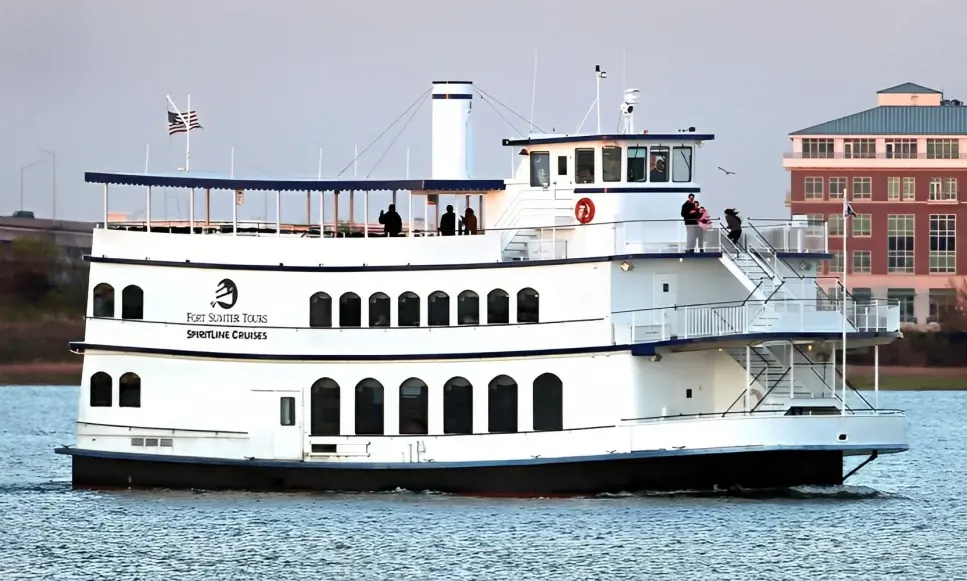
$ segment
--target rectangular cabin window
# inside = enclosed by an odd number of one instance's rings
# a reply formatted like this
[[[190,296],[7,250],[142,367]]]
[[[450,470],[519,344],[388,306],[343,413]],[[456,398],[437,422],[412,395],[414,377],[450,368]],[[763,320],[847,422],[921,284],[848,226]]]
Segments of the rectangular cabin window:
[[[672,171],[672,178],[674,182],[692,182],[692,155],[693,151],[691,146],[678,146],[673,149],[674,153]]]
[[[603,182],[621,182],[621,174],[622,148],[615,146],[607,146],[602,149],[602,160]]]
[[[590,148],[580,148],[575,150],[575,183],[582,184],[590,184],[595,182],[595,150]]]
[[[649,182],[660,183],[669,181],[668,169],[669,157],[669,148],[664,146],[653,146],[651,151],[649,167],[650,177]]]
[[[550,167],[550,156],[549,152],[530,152],[530,183],[531,187],[543,187],[549,185],[550,181],[550,175],[549,171]]]
[[[558,156],[557,161],[557,174],[560,176],[566,176],[568,173],[568,165],[566,156]]]
[[[295,426],[295,397],[280,397],[280,424],[284,426]]]
[[[633,146],[628,148],[627,159],[627,182],[643,182],[647,181],[646,161],[647,159],[647,146]]]

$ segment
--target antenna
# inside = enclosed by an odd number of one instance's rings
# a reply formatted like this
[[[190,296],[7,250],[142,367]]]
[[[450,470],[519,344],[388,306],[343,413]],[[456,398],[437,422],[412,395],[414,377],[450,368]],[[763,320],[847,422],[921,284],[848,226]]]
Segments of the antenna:
[[[607,73],[601,70],[600,64],[595,66],[596,80],[596,99],[595,99],[597,114],[597,133],[601,134],[601,118],[600,95],[600,86],[601,80],[607,78]]]
[[[528,133],[529,135],[533,132],[534,126],[534,115],[536,99],[537,74],[538,60],[538,50],[535,48],[534,59],[532,89],[532,99]]]

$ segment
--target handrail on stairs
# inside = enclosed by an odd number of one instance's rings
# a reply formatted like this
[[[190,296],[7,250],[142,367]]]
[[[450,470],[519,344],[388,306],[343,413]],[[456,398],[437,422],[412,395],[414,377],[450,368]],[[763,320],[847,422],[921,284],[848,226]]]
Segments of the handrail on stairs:
[[[805,361],[809,363],[807,366],[822,383],[825,387],[829,388],[834,398],[841,401],[848,411],[852,411],[852,408],[848,404],[837,392],[835,385],[831,386],[827,383],[825,377],[819,374],[813,366],[813,362],[803,350],[794,344],[793,345],[795,351],[800,354]],[[874,409],[872,405],[855,388],[847,379],[847,386],[861,398],[867,405],[870,409]]]

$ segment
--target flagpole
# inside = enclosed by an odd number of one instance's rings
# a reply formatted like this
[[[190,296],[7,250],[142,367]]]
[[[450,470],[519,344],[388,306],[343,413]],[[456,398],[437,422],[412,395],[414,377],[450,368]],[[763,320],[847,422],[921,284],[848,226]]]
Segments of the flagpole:
[[[185,171],[188,172],[190,168],[190,138],[191,124],[186,119],[186,152]],[[187,97],[187,114],[190,118],[191,113],[190,94]]]
[[[841,292],[842,314],[842,335],[841,339],[842,353],[842,402],[841,415],[846,415],[847,382],[846,377],[847,368],[846,366],[847,358],[846,354],[847,346],[847,307],[846,303],[847,293],[847,245],[849,230],[848,226],[850,217],[849,206],[847,198],[847,191],[844,187],[843,194],[843,227],[842,238],[843,242],[842,253],[842,287]]]

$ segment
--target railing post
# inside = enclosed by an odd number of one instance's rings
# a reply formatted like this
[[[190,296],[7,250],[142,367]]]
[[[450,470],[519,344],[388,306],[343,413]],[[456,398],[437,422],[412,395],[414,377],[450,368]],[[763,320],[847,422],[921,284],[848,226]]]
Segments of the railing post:
[[[789,395],[790,399],[794,399],[795,366],[795,348],[794,343],[790,341],[789,346],[789,358],[790,380],[790,388]]]
[[[878,410],[879,377],[879,345],[874,345],[874,411]]]
[[[746,348],[745,367],[746,372],[744,400],[745,414],[749,414],[750,400],[751,374],[750,370],[751,364],[751,347],[747,346]]]

